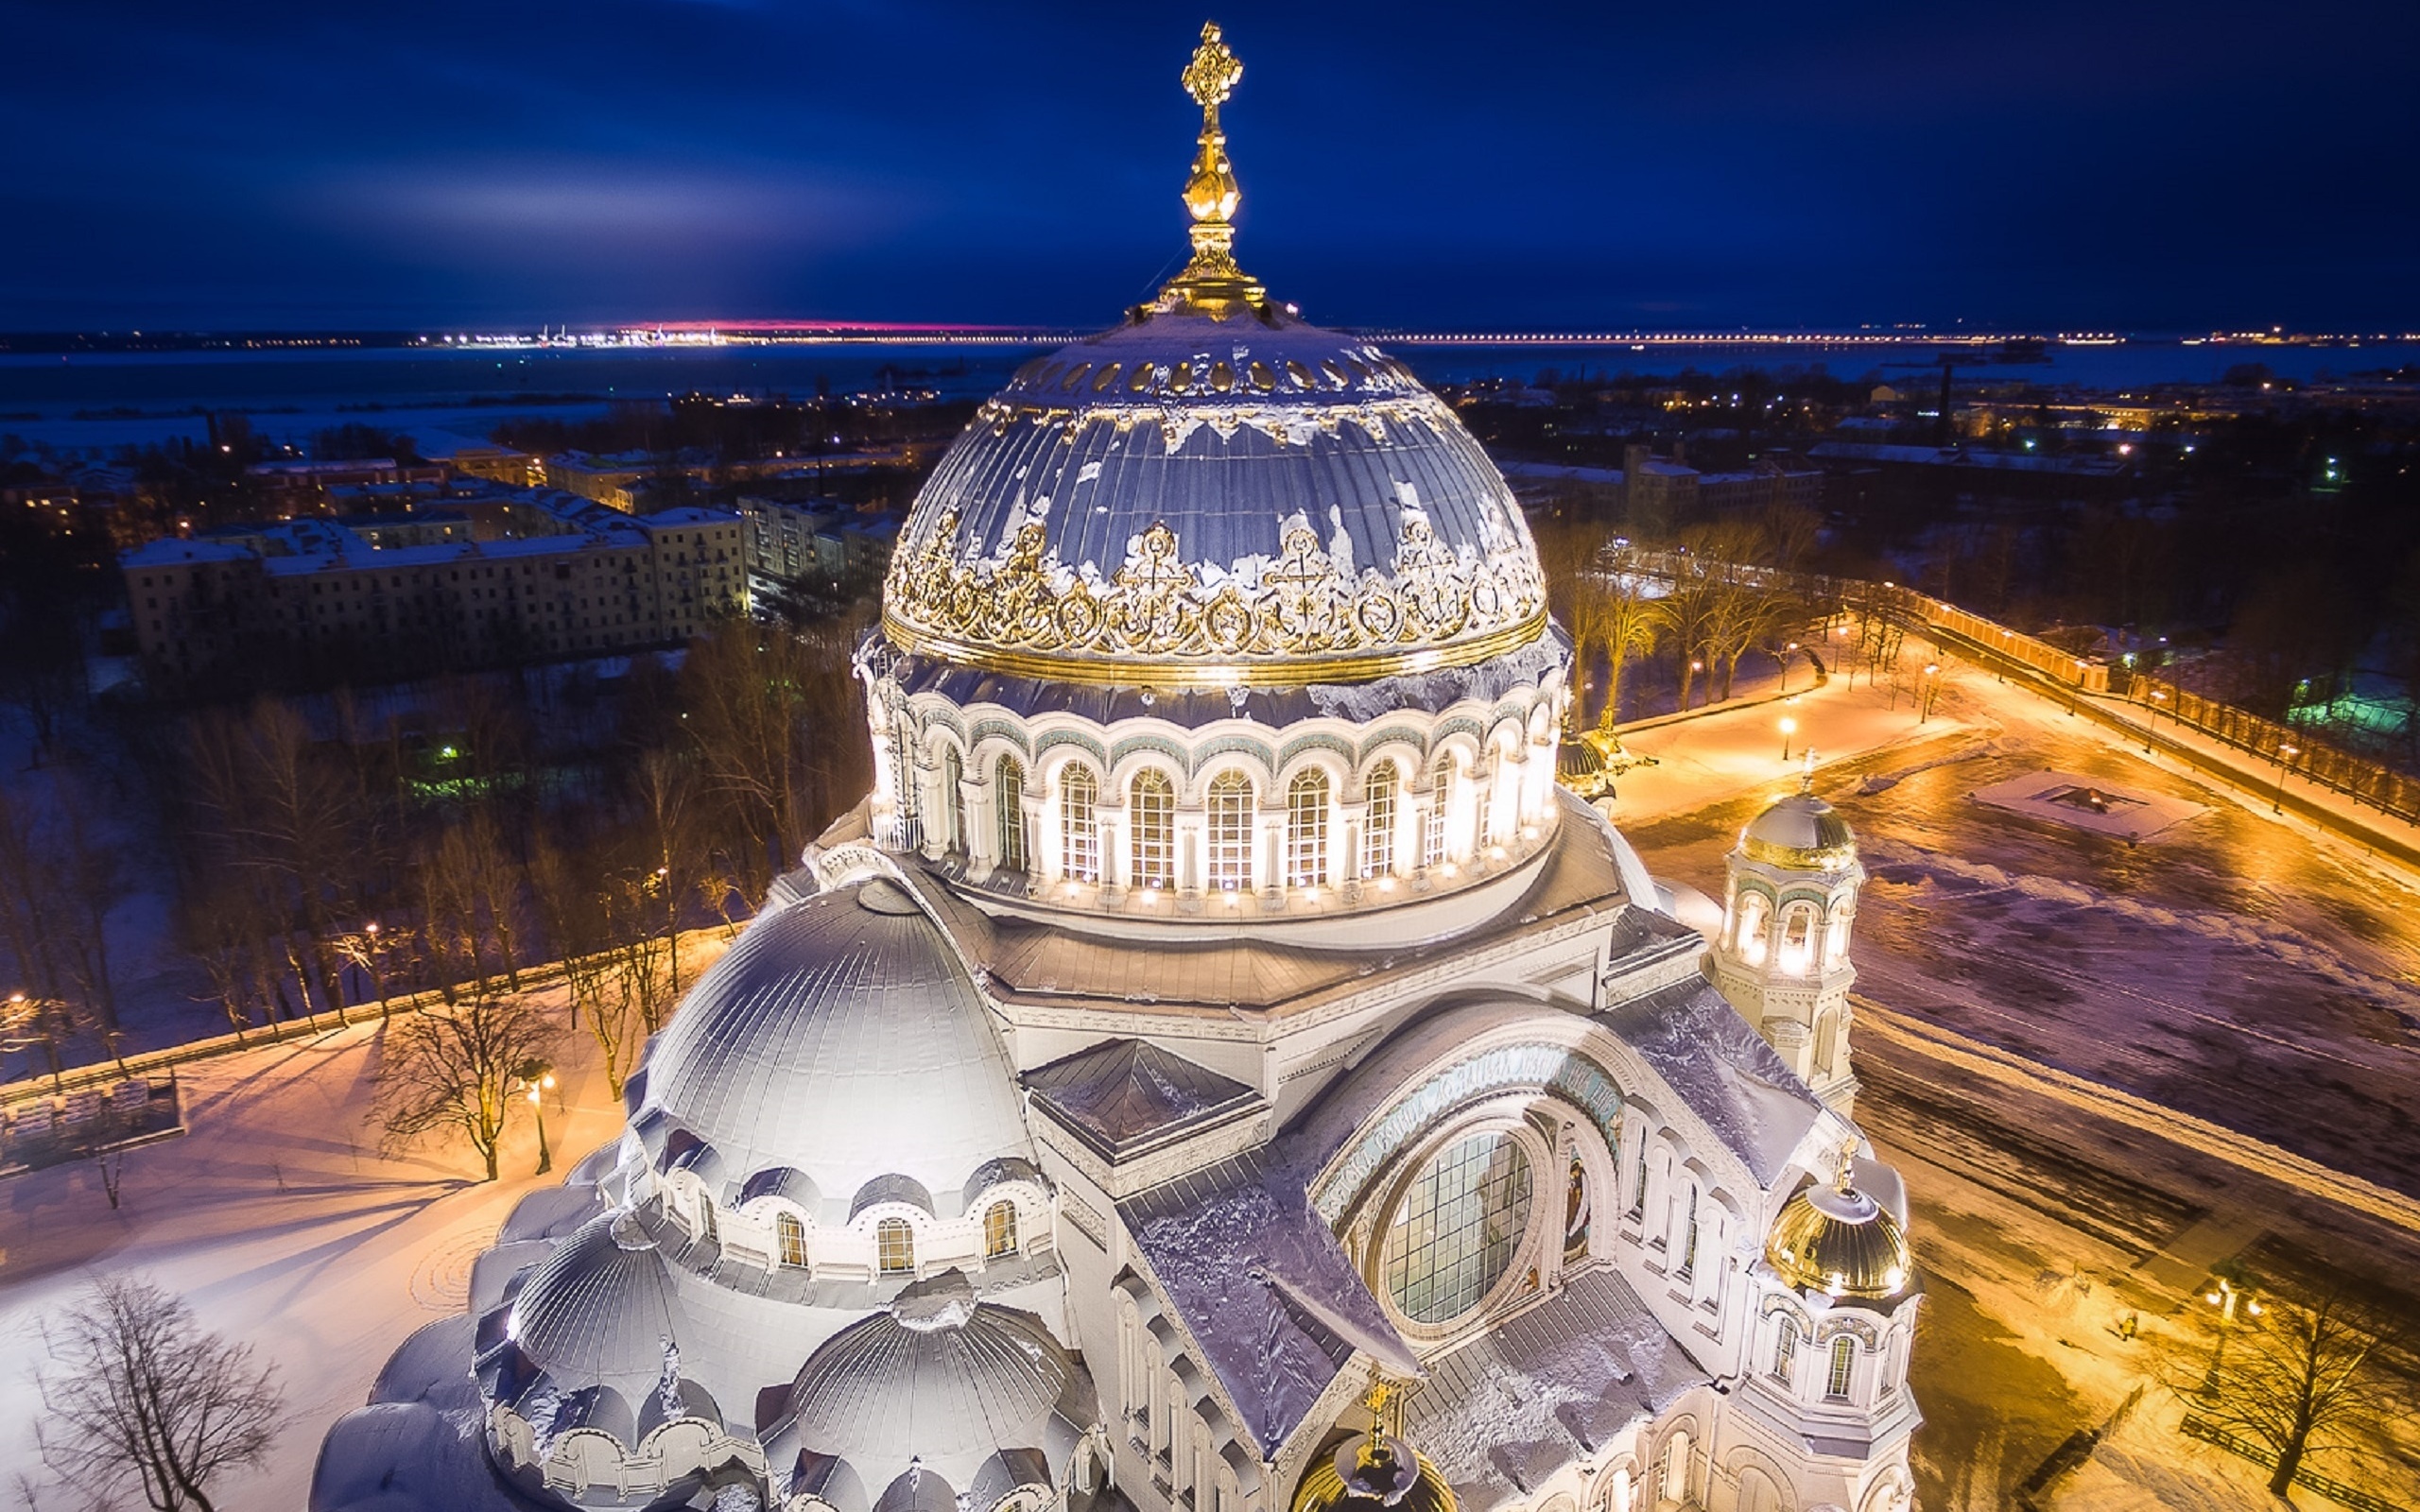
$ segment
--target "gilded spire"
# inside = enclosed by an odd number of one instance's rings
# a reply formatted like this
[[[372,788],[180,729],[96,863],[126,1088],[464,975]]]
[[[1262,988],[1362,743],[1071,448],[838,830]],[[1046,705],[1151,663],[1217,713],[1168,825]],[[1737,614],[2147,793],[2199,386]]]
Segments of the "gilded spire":
[[[1202,118],[1196,155],[1182,196],[1193,222],[1189,231],[1194,253],[1184,270],[1163,291],[1164,303],[1186,302],[1221,318],[1237,305],[1258,308],[1265,301],[1266,291],[1243,273],[1233,256],[1234,216],[1241,192],[1226,151],[1219,111],[1243,75],[1243,66],[1225,43],[1217,23],[1205,23],[1198,48],[1179,78],[1184,89],[1201,107]]]

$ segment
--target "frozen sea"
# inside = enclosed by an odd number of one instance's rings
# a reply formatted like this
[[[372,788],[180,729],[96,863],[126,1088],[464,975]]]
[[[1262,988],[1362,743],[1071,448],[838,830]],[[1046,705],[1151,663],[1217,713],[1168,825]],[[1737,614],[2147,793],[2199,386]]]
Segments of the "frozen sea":
[[[891,342],[653,348],[387,348],[78,353],[0,352],[0,433],[37,446],[100,456],[123,447],[205,437],[207,412],[240,412],[268,439],[304,445],[316,432],[353,421],[414,435],[427,455],[443,455],[462,440],[483,440],[501,419],[521,415],[594,416],[613,403],[696,391],[793,396],[905,387],[969,399],[994,391],[1020,362],[1055,342],[1030,345]],[[1834,376],[1914,383],[1937,370],[1939,349],[1921,345],[1635,345],[1620,341],[1597,344],[1398,345],[1392,349],[1432,385],[1495,377],[1530,380],[1543,369],[1663,376],[1689,368],[1717,373],[1738,367],[1822,369]],[[1961,367],[1961,381],[2014,381],[2113,389],[2163,382],[2215,382],[2232,366],[2256,361],[2290,379],[2342,377],[2420,362],[2420,342],[2256,346],[2143,338],[2111,346],[2055,346],[2042,363]]]

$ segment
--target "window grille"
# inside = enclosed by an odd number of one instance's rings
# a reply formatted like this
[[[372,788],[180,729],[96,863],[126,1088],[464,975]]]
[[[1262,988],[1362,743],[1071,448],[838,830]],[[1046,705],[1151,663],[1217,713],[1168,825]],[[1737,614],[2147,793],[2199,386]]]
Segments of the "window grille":
[[[1063,875],[1072,881],[1092,883],[1099,881],[1099,840],[1097,820],[1098,781],[1088,768],[1072,765],[1065,769],[1062,781]]]
[[[1239,773],[1229,772],[1213,781],[1209,790],[1207,808],[1209,886],[1215,890],[1244,890],[1252,885],[1252,833],[1254,798],[1251,781]]]
[[[1139,774],[1132,783],[1129,810],[1132,879],[1133,885],[1169,887],[1174,883],[1173,810],[1174,797],[1172,785],[1164,774],[1149,769]]]
[[[1023,803],[1024,772],[1021,765],[1012,757],[1002,757],[998,765],[995,784],[995,797],[1000,867],[1014,871],[1025,871],[1028,867],[1028,825]]]
[[[913,1235],[909,1224],[904,1219],[887,1218],[876,1226],[878,1270],[885,1275],[912,1273],[915,1267]]]
[[[1288,799],[1287,883],[1293,887],[1313,887],[1324,881],[1327,868],[1329,785],[1325,772],[1315,768],[1298,774],[1289,786]]]
[[[1012,1202],[1001,1201],[992,1205],[985,1213],[985,1253],[987,1258],[999,1258],[1016,1253],[1018,1246],[1016,1212]]]
[[[1399,777],[1392,763],[1382,763],[1371,771],[1365,784],[1365,817],[1360,873],[1366,879],[1392,873],[1395,864],[1395,831]]]

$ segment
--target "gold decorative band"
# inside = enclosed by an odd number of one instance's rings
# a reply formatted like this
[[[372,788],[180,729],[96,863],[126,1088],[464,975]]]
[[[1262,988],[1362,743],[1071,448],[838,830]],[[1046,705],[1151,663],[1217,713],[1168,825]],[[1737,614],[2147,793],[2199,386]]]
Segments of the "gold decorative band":
[[[886,609],[882,621],[885,635],[901,650],[1014,677],[1068,683],[1174,689],[1259,688],[1362,683],[1388,678],[1473,665],[1527,646],[1544,633],[1548,620],[1543,609],[1526,621],[1446,644],[1338,655],[1302,655],[1218,661],[1210,659],[1105,659],[1004,650],[955,639],[917,627]]]

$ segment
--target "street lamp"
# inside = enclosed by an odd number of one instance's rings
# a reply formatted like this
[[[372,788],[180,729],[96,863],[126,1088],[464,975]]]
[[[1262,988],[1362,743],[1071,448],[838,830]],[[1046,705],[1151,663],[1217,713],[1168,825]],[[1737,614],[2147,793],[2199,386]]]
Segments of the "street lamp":
[[[1790,759],[1790,750],[1791,739],[1798,726],[1793,717],[1784,716],[1777,722],[1783,737],[1782,760],[1786,763]]]
[[[2161,690],[2152,690],[2151,694],[2151,714],[2147,722],[2146,740],[2146,753],[2150,754],[2152,749],[2152,739],[2155,732],[2157,715],[2168,697],[2168,694]]]
[[[2282,814],[2282,793],[2289,761],[2300,753],[2297,747],[2285,743],[2278,747],[2277,763],[2278,772],[2273,805],[2273,814]]]
[[[379,922],[373,919],[365,923],[364,930],[368,939],[367,954],[375,990],[381,1006],[382,1022],[390,1016],[387,989],[384,983]]]
[[[544,1175],[551,1171],[551,1152],[547,1138],[544,1114],[543,1093],[556,1087],[556,1078],[549,1064],[542,1060],[531,1060],[521,1067],[517,1074],[526,1087],[526,1096],[535,1111],[539,1143],[539,1160],[535,1175]]]
[[[1794,641],[1788,643],[1782,658],[1780,692],[1787,694],[1788,674],[1790,668],[1790,657],[1800,650],[1799,643]]]
[[[1937,662],[1927,662],[1924,668],[1926,682],[1920,704],[1920,725],[1928,721],[1929,714],[1938,688],[1938,679],[1941,669]]]
[[[2217,1396],[2224,1350],[2239,1307],[2246,1316],[2257,1318],[2263,1311],[2248,1284],[2240,1288],[2227,1277],[2218,1277],[2213,1288],[2203,1295],[2204,1302],[2220,1311],[2218,1341],[2213,1353],[2212,1361],[2202,1384],[2202,1393],[2205,1398]]]

